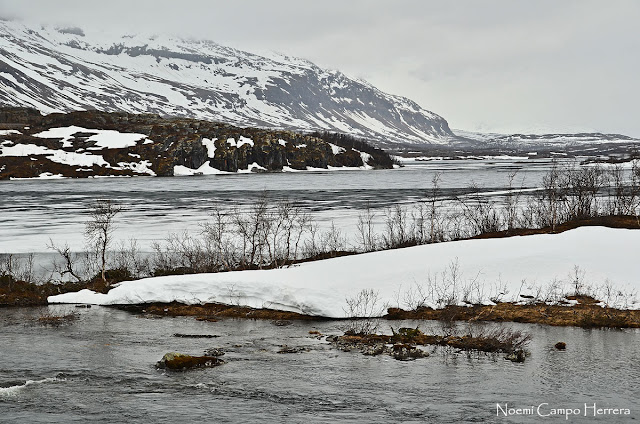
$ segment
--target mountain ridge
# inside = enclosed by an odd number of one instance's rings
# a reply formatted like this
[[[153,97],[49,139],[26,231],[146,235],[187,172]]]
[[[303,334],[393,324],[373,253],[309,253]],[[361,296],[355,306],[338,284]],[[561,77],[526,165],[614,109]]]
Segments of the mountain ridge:
[[[410,99],[385,93],[368,83],[350,78],[338,71],[322,69],[308,60],[274,53],[268,57],[246,52],[205,40],[187,40],[170,37],[154,37],[130,36],[107,40],[92,39],[79,28],[30,27],[16,21],[0,21],[0,85],[5,89],[0,92],[0,103],[13,106],[33,107],[46,113],[93,109],[134,113],[146,113],[225,122],[238,126],[258,127],[302,131],[327,131],[343,133],[372,141],[382,147],[399,145],[447,144],[455,138],[444,118],[421,107]]]

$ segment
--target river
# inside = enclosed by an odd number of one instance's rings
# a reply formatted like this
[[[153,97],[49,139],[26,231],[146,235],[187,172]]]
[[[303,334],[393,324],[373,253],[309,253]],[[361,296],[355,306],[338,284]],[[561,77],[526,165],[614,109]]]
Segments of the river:
[[[333,349],[326,341],[310,337],[310,329],[326,334],[340,334],[340,321],[296,322],[280,327],[268,321],[226,319],[216,322],[203,322],[188,318],[144,318],[122,311],[99,307],[78,310],[79,319],[66,327],[44,327],[33,323],[42,313],[74,310],[68,306],[51,306],[47,308],[1,308],[0,421],[22,423],[124,422],[133,423],[215,422],[308,423],[359,422],[363,423],[424,422],[458,423],[463,422],[539,422],[546,419],[537,415],[502,415],[495,404],[512,408],[540,407],[543,415],[560,408],[580,409],[581,417],[570,417],[570,422],[635,422],[640,415],[640,332],[636,330],[614,331],[513,324],[507,326],[531,333],[531,356],[523,363],[512,363],[499,356],[459,353],[441,348],[433,349],[430,357],[406,363],[385,356],[372,357]],[[158,370],[153,366],[166,352],[175,351],[201,355],[207,348],[224,348],[224,366],[178,373]],[[595,403],[598,408],[627,408],[632,415],[593,415],[590,408],[584,417],[585,403],[589,408]],[[420,325],[421,329],[439,328],[437,322],[384,322],[381,329]],[[277,354],[283,344],[292,347],[307,347],[308,351],[292,354]],[[174,333],[215,335],[220,337],[194,339],[173,337]],[[559,341],[567,342],[567,351],[558,351],[552,346]],[[556,422],[565,422],[565,415],[546,417]]]

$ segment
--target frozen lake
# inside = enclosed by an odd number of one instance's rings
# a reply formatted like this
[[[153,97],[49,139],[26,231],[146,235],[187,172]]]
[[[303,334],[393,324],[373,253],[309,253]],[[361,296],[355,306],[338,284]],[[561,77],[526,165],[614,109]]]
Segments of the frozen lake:
[[[265,192],[272,198],[289,198],[309,210],[317,221],[327,224],[332,221],[347,233],[352,232],[358,213],[367,205],[376,210],[398,203],[409,204],[425,198],[429,193],[434,175],[440,174],[441,196],[453,197],[462,193],[473,183],[488,192],[504,189],[507,185],[509,172],[519,171],[513,184],[517,187],[538,187],[541,179],[551,166],[550,160],[467,160],[463,161],[438,161],[413,163],[396,170],[313,172],[161,178],[131,178],[0,181],[0,253],[45,252],[49,237],[58,243],[68,242],[74,250],[82,250],[84,222],[87,218],[87,206],[97,199],[110,199],[125,206],[124,212],[118,216],[115,240],[135,237],[144,249],[151,241],[165,238],[169,232],[197,229],[197,223],[206,220],[213,205],[248,207]]]

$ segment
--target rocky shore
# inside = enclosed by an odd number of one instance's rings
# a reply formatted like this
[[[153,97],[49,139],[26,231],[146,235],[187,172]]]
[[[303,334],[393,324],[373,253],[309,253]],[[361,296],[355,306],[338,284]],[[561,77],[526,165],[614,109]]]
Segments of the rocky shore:
[[[103,176],[164,176],[246,172],[272,172],[304,170],[311,168],[389,168],[394,165],[388,155],[379,149],[369,148],[370,153],[357,150],[348,145],[342,147],[317,137],[293,132],[238,127],[223,123],[183,118],[165,118],[151,114],[110,113],[97,111],[83,111],[42,115],[36,109],[0,107],[0,179],[46,177],[66,177],[77,178]]]

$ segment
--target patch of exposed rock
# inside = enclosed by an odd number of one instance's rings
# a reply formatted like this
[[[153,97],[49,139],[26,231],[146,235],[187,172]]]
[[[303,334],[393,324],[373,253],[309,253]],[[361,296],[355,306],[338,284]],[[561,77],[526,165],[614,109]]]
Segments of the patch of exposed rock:
[[[162,176],[174,176],[178,168],[194,175],[216,172],[237,172],[242,170],[256,172],[277,172],[287,168],[294,170],[305,170],[309,168],[348,167],[388,167],[370,159],[370,155],[354,149],[330,144],[320,138],[293,132],[238,127],[222,123],[182,118],[165,118],[151,114],[110,113],[97,111],[80,111],[63,114],[57,113],[44,116],[34,109],[20,108],[0,108],[0,130],[5,130],[0,136],[0,179],[36,177],[45,174],[69,177],[157,175]],[[92,140],[92,130],[110,130],[144,135],[133,145],[120,148],[105,148]],[[45,138],[33,136],[49,129],[72,126],[88,129],[74,133],[70,139]],[[28,152],[15,146],[29,146]]]

